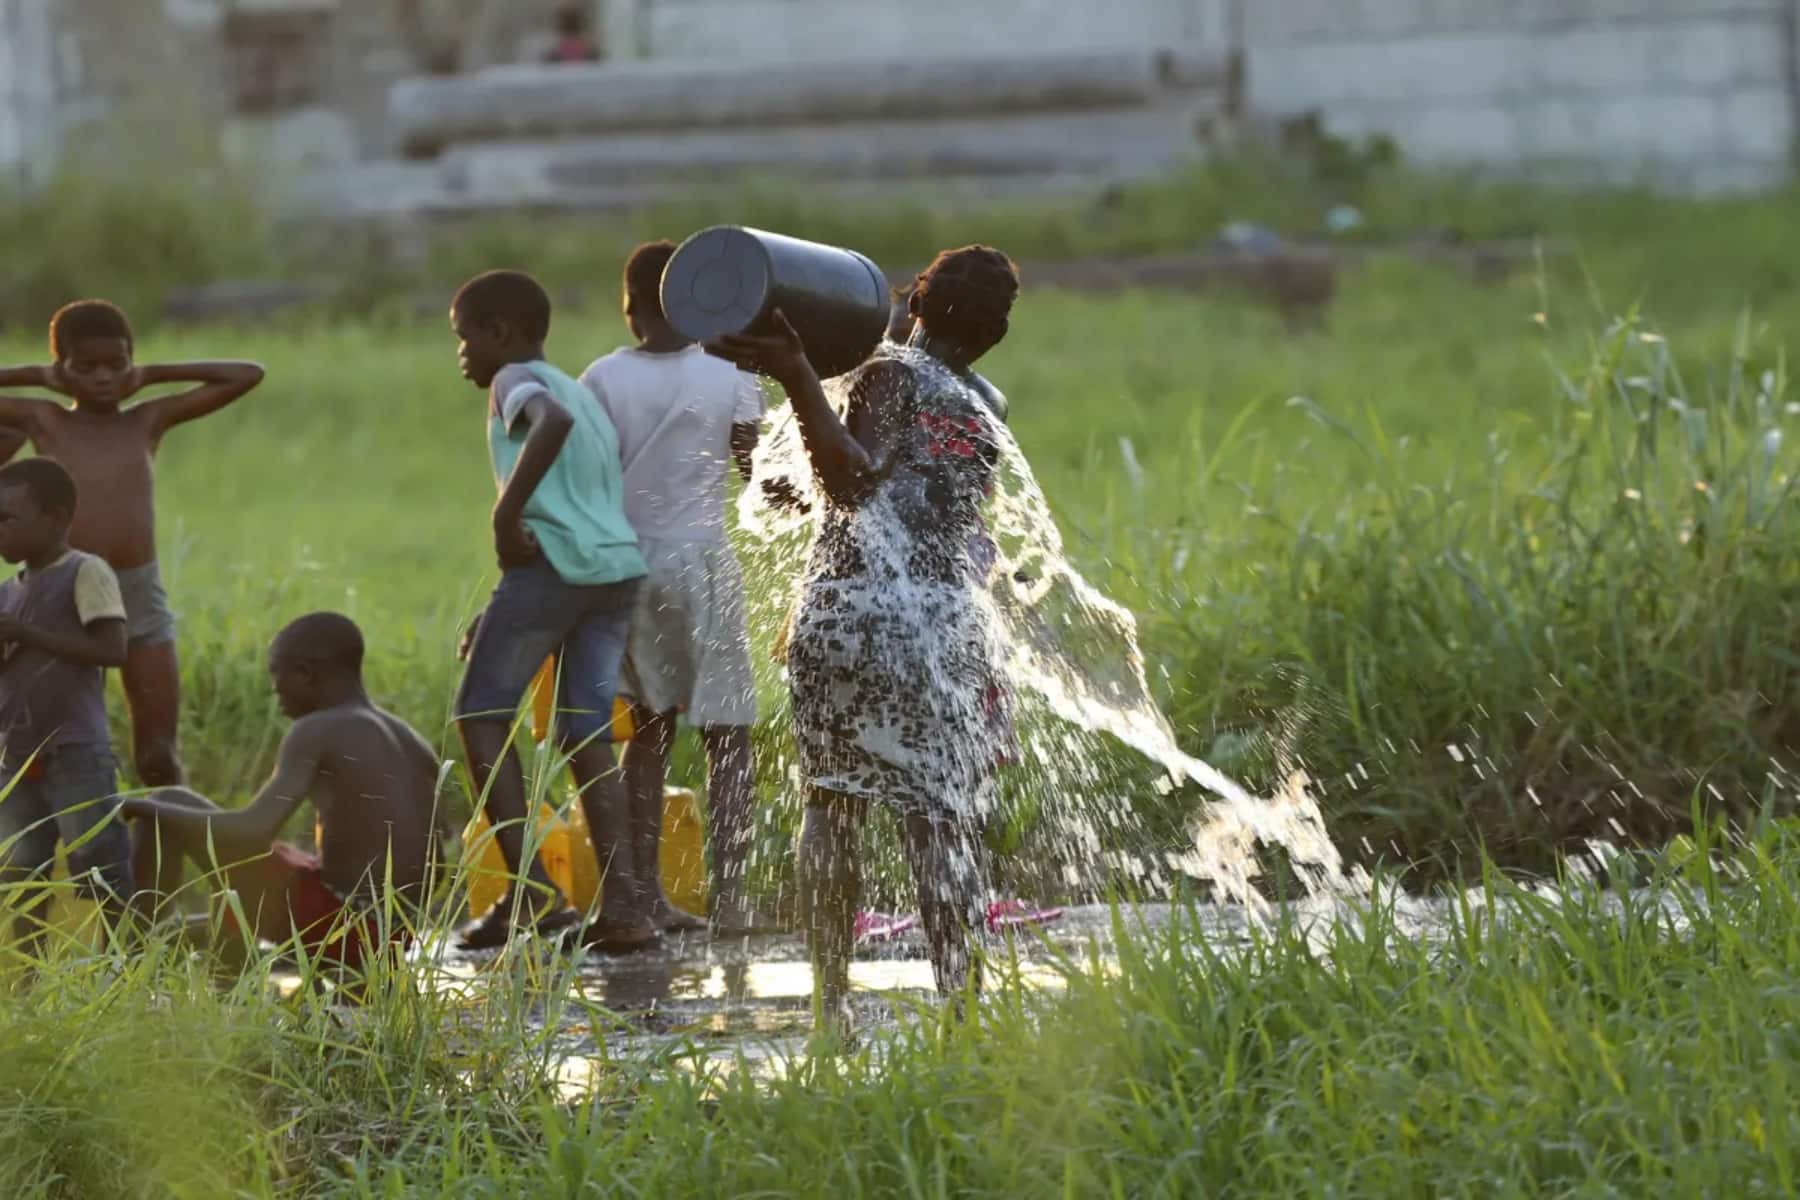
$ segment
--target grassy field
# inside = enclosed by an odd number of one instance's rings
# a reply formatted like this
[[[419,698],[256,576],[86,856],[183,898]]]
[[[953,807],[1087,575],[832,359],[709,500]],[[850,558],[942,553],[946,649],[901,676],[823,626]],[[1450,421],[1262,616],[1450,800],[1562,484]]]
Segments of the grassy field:
[[[621,1062],[602,1071],[599,1103],[568,1107],[527,1018],[546,1002],[604,1026],[553,967],[509,959],[473,1008],[389,979],[355,1019],[306,998],[277,1002],[249,983],[222,995],[173,956],[60,963],[0,1007],[0,1175],[11,1192],[53,1176],[62,1195],[758,1195],[1629,1194],[1782,1194],[1793,1188],[1794,936],[1800,853],[1781,825],[1793,808],[1800,622],[1795,421],[1784,348],[1800,320],[1800,220],[1793,196],[1701,203],[1398,183],[1360,193],[1377,235],[1426,224],[1574,237],[1581,253],[1487,288],[1431,267],[1381,261],[1345,277],[1324,329],[1298,335],[1272,314],[1224,297],[1028,293],[989,373],[1012,397],[1015,427],[1080,566],[1137,614],[1158,689],[1185,745],[1260,788],[1273,782],[1275,745],[1289,739],[1317,780],[1336,839],[1393,884],[1485,879],[1493,900],[1592,836],[1659,847],[1701,814],[1745,829],[1741,877],[1664,878],[1620,915],[1606,895],[1531,901],[1502,924],[1477,907],[1439,949],[1416,944],[1380,918],[1322,950],[1283,933],[1227,963],[1192,936],[1139,947],[1104,981],[1076,970],[1060,999],[1007,990],[976,1031],[920,1026],[872,1061],[810,1062],[768,1087]],[[170,436],[158,467],[165,569],[183,624],[186,754],[200,787],[243,797],[267,769],[280,728],[261,670],[265,640],[287,618],[318,606],[347,610],[369,631],[375,692],[445,746],[456,636],[491,581],[480,395],[457,379],[449,334],[393,297],[448,292],[468,269],[506,262],[604,296],[629,229],[580,236],[491,228],[394,279],[366,280],[368,305],[257,330],[146,330],[141,358],[235,355],[264,360],[269,382],[233,411]],[[985,235],[1025,256],[1170,248],[1204,236],[1227,214],[1304,230],[1322,194],[1221,171],[1166,192],[1123,197],[1101,218],[872,214],[863,239],[819,209],[751,208],[756,219],[918,262],[933,245]],[[117,286],[90,261],[39,256],[34,288],[149,298],[167,281],[148,250]],[[623,335],[600,303],[559,312],[551,355],[573,370]],[[11,311],[0,359],[40,358],[40,337]],[[267,263],[253,246],[221,249],[201,275]],[[161,249],[178,260],[193,234],[172,202]],[[760,800],[774,812],[792,799],[766,770]],[[1692,921],[1680,930],[1653,915],[1662,900]]]
[[[1704,853],[1664,866],[1641,892],[1603,892],[1577,883],[1550,897],[1493,878],[1452,907],[1440,936],[1426,940],[1380,896],[1361,921],[1307,932],[1283,922],[1240,950],[1213,950],[1185,915],[1159,935],[1125,928],[1115,970],[1064,959],[1060,991],[1033,990],[1003,979],[973,1025],[945,1025],[928,1013],[871,1052],[805,1058],[759,1083],[746,1063],[707,1066],[704,1047],[676,1046],[655,1060],[600,1059],[587,1094],[564,1090],[549,1028],[608,1032],[615,1021],[555,963],[506,958],[469,1000],[424,988],[415,968],[378,972],[365,1007],[344,1011],[304,991],[280,1001],[257,980],[226,990],[162,947],[129,962],[55,957],[32,991],[0,1006],[0,1181],[11,1195],[193,1197],[783,1196],[1681,1196],[1790,1194],[1799,1166],[1796,1137],[1800,845],[1776,826],[1717,865]]]
[[[1294,729],[1347,852],[1429,876],[1476,871],[1484,853],[1507,866],[1546,869],[1557,850],[1622,833],[1657,845],[1684,822],[1694,794],[1735,818],[1789,803],[1778,763],[1796,714],[1787,675],[1797,650],[1793,506],[1785,500],[1794,460],[1782,334],[1800,315],[1800,297],[1771,285],[1776,266],[1735,281],[1740,230],[1766,231],[1777,248],[1784,201],[1743,202],[1727,230],[1701,205],[1684,234],[1660,201],[1639,239],[1666,247],[1660,260],[1608,226],[1593,250],[1485,288],[1438,268],[1387,260],[1346,275],[1324,330],[1296,335],[1271,313],[1233,300],[1149,293],[1105,298],[1029,291],[990,372],[1015,401],[1015,427],[1081,568],[1137,613],[1159,689],[1187,747],[1266,787],[1274,733]],[[492,582],[480,394],[457,379],[447,330],[413,317],[292,321],[276,329],[149,332],[142,356],[242,355],[266,362],[269,382],[234,410],[170,437],[159,465],[164,568],[184,621],[187,753],[201,785],[230,797],[257,783],[280,731],[262,683],[262,645],[283,619],[315,607],[343,608],[368,628],[375,689],[432,736],[445,737],[457,632]],[[551,355],[574,371],[623,337],[615,315],[593,307],[558,314]],[[0,343],[6,358],[38,358],[42,348],[22,333]],[[766,772],[765,800],[782,801],[779,774]]]

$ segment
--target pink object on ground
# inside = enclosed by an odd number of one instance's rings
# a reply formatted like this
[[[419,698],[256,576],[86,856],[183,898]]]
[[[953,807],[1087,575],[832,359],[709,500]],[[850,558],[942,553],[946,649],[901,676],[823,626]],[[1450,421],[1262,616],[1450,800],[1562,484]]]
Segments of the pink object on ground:
[[[854,939],[857,944],[872,944],[890,941],[903,935],[919,925],[919,918],[915,916],[859,911],[856,915],[854,925]]]
[[[1056,921],[1064,915],[1064,909],[1059,907],[1041,908],[1023,900],[996,901],[988,906],[986,920],[989,930],[994,932],[1026,925],[1041,925]]]

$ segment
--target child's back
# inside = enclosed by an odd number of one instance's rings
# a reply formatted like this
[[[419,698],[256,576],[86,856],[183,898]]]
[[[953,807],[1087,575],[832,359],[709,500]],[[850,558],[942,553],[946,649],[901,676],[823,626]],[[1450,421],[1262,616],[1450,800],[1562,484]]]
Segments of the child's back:
[[[627,516],[640,538],[676,541],[722,539],[725,534],[724,508],[727,476],[732,459],[734,428],[759,422],[763,412],[763,395],[755,379],[695,345],[663,354],[634,347],[619,349],[593,363],[580,379],[600,403],[617,431],[624,476],[624,501]]]
[[[296,724],[296,734],[304,727],[319,749],[319,769],[313,797],[318,817],[318,844],[323,882],[341,897],[369,901],[390,884],[399,895],[413,897],[423,888],[431,860],[436,826],[435,801],[438,758],[421,736],[401,719],[372,705],[348,705],[309,715]]]

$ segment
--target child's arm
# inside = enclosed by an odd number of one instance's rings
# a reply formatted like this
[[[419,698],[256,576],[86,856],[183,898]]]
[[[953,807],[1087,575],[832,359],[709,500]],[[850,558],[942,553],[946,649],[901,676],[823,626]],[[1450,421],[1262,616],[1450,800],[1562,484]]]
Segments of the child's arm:
[[[294,726],[282,743],[273,775],[250,804],[240,810],[198,810],[145,797],[127,798],[121,812],[128,819],[152,818],[175,834],[210,839],[217,860],[228,865],[266,852],[285,823],[309,795],[316,780],[322,749],[321,729],[316,723],[303,720]]]
[[[502,566],[525,565],[535,560],[540,552],[535,538],[523,522],[524,507],[553,464],[573,428],[574,418],[542,385],[534,382],[516,384],[511,391],[528,392],[510,415],[509,426],[523,419],[530,428],[512,471],[493,510],[493,525],[497,555]]]
[[[36,648],[58,659],[78,665],[121,669],[126,663],[128,642],[126,621],[121,617],[91,621],[80,633],[58,634],[29,625],[12,616],[0,616],[0,644],[16,643]]]
[[[6,447],[0,462],[9,460],[40,430],[40,423],[47,410],[57,407],[54,402],[26,397],[0,395],[0,446]],[[0,367],[0,388],[22,387],[35,388],[61,393],[65,390],[58,369],[53,365]]]
[[[778,311],[773,316],[774,333],[766,335],[739,335],[724,337],[706,349],[744,369],[764,372],[784,387],[800,425],[803,443],[821,485],[832,498],[842,503],[857,503],[886,473],[868,447],[832,409],[798,335]],[[865,374],[858,382],[859,391],[880,384]],[[876,435],[878,423],[870,422],[866,431]]]
[[[158,438],[176,425],[205,417],[228,406],[261,383],[265,373],[259,364],[248,362],[221,361],[144,366],[139,369],[138,387],[175,383],[197,383],[197,387],[146,401],[136,407],[150,423],[151,437]]]
[[[10,462],[31,439],[22,430],[0,427],[0,465]]]

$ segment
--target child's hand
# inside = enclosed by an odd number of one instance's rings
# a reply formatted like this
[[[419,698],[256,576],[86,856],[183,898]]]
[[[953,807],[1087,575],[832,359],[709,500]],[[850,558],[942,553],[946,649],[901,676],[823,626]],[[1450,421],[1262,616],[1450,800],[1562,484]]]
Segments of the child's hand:
[[[503,568],[524,566],[536,561],[541,552],[536,537],[520,517],[496,513],[494,521],[495,546],[499,563]]]
[[[40,385],[46,389],[65,396],[73,396],[72,384],[62,364],[58,362],[42,367]]]
[[[727,335],[704,347],[708,353],[732,362],[743,370],[764,374],[787,386],[791,381],[805,379],[813,370],[800,337],[779,309],[771,314],[772,333],[766,334],[747,334]]]
[[[459,661],[467,661],[469,655],[481,624],[482,614],[477,614],[461,636],[457,650],[457,657]]]
[[[146,797],[128,797],[122,800],[119,810],[120,816],[127,821],[153,818],[154,811]]]
[[[27,640],[31,631],[30,627],[16,617],[9,615],[0,615],[0,645],[10,646]]]

